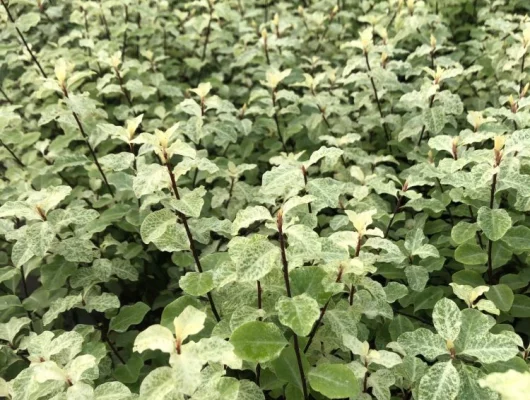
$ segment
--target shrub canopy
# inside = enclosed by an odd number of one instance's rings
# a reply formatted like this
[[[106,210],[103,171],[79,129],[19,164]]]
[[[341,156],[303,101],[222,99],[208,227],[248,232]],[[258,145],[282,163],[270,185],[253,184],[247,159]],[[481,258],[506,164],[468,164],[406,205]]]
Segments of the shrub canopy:
[[[1,0],[0,101],[0,395],[13,400],[66,399],[224,400],[309,399],[523,400],[529,398],[530,266],[530,130],[528,56],[530,33],[529,1],[465,0],[324,0],[68,1]]]

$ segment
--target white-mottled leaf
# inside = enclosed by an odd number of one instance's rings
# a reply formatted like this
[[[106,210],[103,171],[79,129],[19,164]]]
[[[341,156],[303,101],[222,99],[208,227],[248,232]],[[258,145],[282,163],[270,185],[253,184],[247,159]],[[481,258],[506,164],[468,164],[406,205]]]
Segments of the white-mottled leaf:
[[[440,362],[431,367],[428,371],[422,378],[420,382],[418,392],[418,400],[455,400],[458,394],[460,386],[460,376],[450,360],[446,362]]]

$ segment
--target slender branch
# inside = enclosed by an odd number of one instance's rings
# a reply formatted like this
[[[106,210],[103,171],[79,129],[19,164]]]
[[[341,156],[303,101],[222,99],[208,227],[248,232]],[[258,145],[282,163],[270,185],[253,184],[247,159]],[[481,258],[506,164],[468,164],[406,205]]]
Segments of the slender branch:
[[[214,10],[210,0],[208,0],[209,12],[209,19],[206,31],[206,35],[205,40],[202,51],[201,61],[203,62],[205,60],[207,48],[208,45],[211,32],[211,27],[213,16],[213,12]]]
[[[280,250],[281,254],[282,266],[283,273],[287,296],[290,298],[292,297],[289,277],[288,262],[286,256],[286,251],[285,240],[283,230],[283,213],[281,208],[277,215],[277,226],[279,234]],[[304,399],[308,399],[308,392],[301,356],[298,340],[298,335],[294,332],[293,333],[294,350],[296,355],[298,367],[301,379]]]
[[[390,230],[390,228],[395,218],[395,217],[399,211],[402,204],[403,194],[399,194],[395,207],[393,211],[391,219],[390,219],[384,234],[384,237],[387,238]],[[408,183],[405,181],[401,190],[404,192],[408,189]]]
[[[281,131],[280,126],[278,115],[277,107],[276,92],[274,88],[271,93],[272,93],[272,100],[274,111],[274,119],[276,126],[278,135],[282,145],[283,150],[287,153],[287,148]]]
[[[525,65],[526,55],[526,51],[525,51],[522,58],[521,63],[521,76],[519,80],[519,92],[520,94],[523,89],[523,77]]]
[[[368,52],[363,50],[365,61],[366,66],[369,72],[369,77],[373,91],[376,101],[382,124],[385,134],[386,139],[389,141],[391,140],[391,137],[388,131],[388,129],[384,120],[385,117],[383,113],[381,103],[379,98],[377,89],[373,78],[371,73],[372,71],[369,61],[368,54]]]
[[[354,297],[356,290],[355,291],[355,286],[352,282],[349,293],[349,305],[352,306],[353,304]]]
[[[488,269],[487,273],[488,277],[488,283],[491,284],[493,283],[493,261],[492,254],[493,246],[493,242],[490,238],[488,241],[488,247],[487,251],[488,257]],[[497,178],[497,172],[493,176],[492,180],[489,205],[492,210],[494,205],[494,200],[496,188]]]
[[[124,4],[124,18],[125,28],[123,36],[122,46],[121,57],[122,63],[124,63],[127,44],[127,28],[129,16],[128,13],[128,6]]]
[[[257,282],[257,300],[258,310],[262,310],[262,290],[261,283],[258,279]],[[256,367],[256,383],[259,387],[260,383],[261,369],[261,365],[259,362]],[[261,322],[262,318],[260,315],[259,319]]]
[[[129,105],[132,109],[133,105],[132,100],[128,91],[125,87],[122,75],[120,73],[118,67],[114,67],[114,69],[117,79],[118,79],[121,90]],[[124,53],[122,51],[122,59]]]
[[[72,114],[87,145],[97,167],[110,194],[114,197],[114,193],[100,165],[95,152],[88,140],[88,136],[85,131],[77,114],[72,110]],[[33,60],[37,66],[41,74],[45,79],[47,76],[42,67],[33,53],[29,47],[24,37],[16,25],[15,28],[26,48],[30,54]],[[10,20],[14,25],[15,21],[10,12],[4,0],[0,0],[6,11]],[[68,98],[68,92],[64,84],[62,88],[64,97]]]
[[[12,105],[14,104],[13,102],[4,90],[0,87],[0,92],[7,102]]]
[[[4,147],[10,154],[21,167],[24,168],[25,166],[25,165],[17,155],[12,151],[8,145],[6,145],[0,138],[0,145]]]
[[[476,234],[477,240],[481,248],[484,249],[484,244],[483,246],[482,238],[479,232],[477,230]],[[468,207],[468,209],[470,213],[470,216],[472,221],[476,221],[475,218],[472,208],[469,204]]]
[[[450,219],[452,227],[453,226],[455,225],[452,213],[450,209],[449,205],[446,206],[446,211],[448,212]],[[442,194],[444,193],[444,190],[439,178],[437,177],[436,176],[436,180]]]
[[[106,35],[107,40],[111,40],[111,36],[107,21],[105,16],[101,1],[102,0],[99,0],[100,14],[100,18],[103,24],[104,24]]]
[[[41,74],[44,78],[47,78],[47,76],[32,50],[31,50],[22,33],[16,25],[15,20],[9,10],[5,1],[6,0],[0,0],[0,1],[5,9],[9,19],[15,26],[15,29],[17,32],[26,49],[30,55],[32,59],[38,68]]]
[[[112,351],[116,356],[122,364],[126,364],[125,360],[123,358],[119,353],[118,351],[112,342],[108,337],[109,336],[105,334],[104,337],[105,342],[108,344]]]
[[[266,58],[267,63],[270,67],[271,64],[268,47],[267,34],[267,33],[266,29],[263,29],[261,33],[263,41],[263,46]]]
[[[195,262],[198,272],[202,274],[203,270],[199,257],[198,252],[196,248],[194,243],[193,236],[189,227],[186,215],[179,211],[177,211],[177,214],[184,226],[189,243],[191,252]],[[169,161],[166,156],[166,163],[165,163],[170,179],[173,192],[177,200],[180,200],[180,197],[176,183],[175,177],[173,172]],[[207,292],[207,296],[210,303],[211,309],[218,323],[221,320],[215,305],[211,292]]]
[[[102,177],[108,191],[114,198],[114,193],[112,188],[109,183],[105,174],[99,162],[96,154],[94,149],[90,143],[88,136],[85,131],[83,126],[77,114],[72,111],[72,114],[89,150],[99,172]]]
[[[304,186],[306,187],[308,183],[308,180],[307,171],[305,167],[306,166],[302,166],[302,170],[304,181]],[[307,202],[308,209],[308,211],[311,215],[312,211],[312,207],[310,202],[308,204]]]
[[[235,178],[233,177],[231,177],[231,181],[229,189],[229,196],[226,202],[225,207],[227,209],[230,203],[232,198],[235,181]],[[194,180],[195,182],[195,179]],[[258,283],[259,285],[259,282]]]
[[[436,41],[432,35],[431,36],[431,48],[430,55],[431,69],[434,70],[435,66],[435,57],[436,45]],[[420,146],[422,140],[426,130],[426,126],[424,123],[418,140],[417,145]],[[433,106],[434,101],[435,97],[435,94],[432,94],[429,100],[429,108],[430,110]],[[435,83],[437,84],[438,83],[435,79]]]
[[[333,296],[334,295],[331,295],[326,302],[324,306],[321,310],[320,315],[317,321],[310,332],[308,341],[304,349],[304,353],[307,352],[323,320],[328,307]],[[339,268],[335,282],[335,283],[339,283],[342,279],[343,269],[342,264]]]
[[[318,53],[320,50],[323,42],[322,42],[330,28],[331,24],[332,23],[334,18],[338,11],[338,6],[337,6],[331,10],[329,17],[329,22],[326,26],[325,29],[319,38],[317,47],[314,53]]]

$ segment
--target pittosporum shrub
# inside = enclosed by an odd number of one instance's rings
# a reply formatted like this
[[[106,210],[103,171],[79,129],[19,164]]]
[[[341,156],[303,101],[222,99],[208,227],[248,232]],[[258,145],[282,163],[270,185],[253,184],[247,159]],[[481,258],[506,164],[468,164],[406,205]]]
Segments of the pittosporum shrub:
[[[0,374],[0,396],[13,400],[62,399],[230,400],[307,399],[530,400],[529,344],[530,324],[530,183],[529,2],[525,0],[343,0],[299,1],[240,0],[152,1],[136,0],[64,1],[2,0],[0,62]]]

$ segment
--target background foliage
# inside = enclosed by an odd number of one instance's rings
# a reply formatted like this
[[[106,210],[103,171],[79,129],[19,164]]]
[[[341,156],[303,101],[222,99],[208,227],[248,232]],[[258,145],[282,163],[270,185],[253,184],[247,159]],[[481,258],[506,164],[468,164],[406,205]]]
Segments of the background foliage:
[[[473,0],[383,1],[367,0],[277,1],[269,0],[131,1],[81,1],[1,0],[0,95],[0,395],[12,399],[251,399],[529,399],[530,255],[530,124],[527,59],[530,40],[527,1]]]

